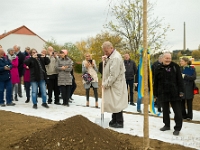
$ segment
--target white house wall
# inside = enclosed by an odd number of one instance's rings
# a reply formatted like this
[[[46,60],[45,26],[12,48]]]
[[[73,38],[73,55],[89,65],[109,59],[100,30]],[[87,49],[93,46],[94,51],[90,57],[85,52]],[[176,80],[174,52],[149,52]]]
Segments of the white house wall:
[[[11,34],[7,36],[0,40],[0,46],[1,44],[3,48],[6,53],[8,48],[12,48],[13,46],[17,44],[18,45],[21,47],[21,51],[23,52],[27,46],[31,48],[35,48],[38,52],[42,52],[41,51],[43,48],[45,44],[45,42],[37,36],[33,35],[29,35],[17,34]]]

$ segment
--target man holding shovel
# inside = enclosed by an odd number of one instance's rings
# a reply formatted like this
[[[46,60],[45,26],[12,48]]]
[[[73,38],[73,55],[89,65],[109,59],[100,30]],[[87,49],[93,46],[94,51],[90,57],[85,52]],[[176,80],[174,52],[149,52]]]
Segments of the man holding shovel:
[[[103,90],[103,98],[102,96],[103,101],[102,104],[105,112],[113,113],[112,114],[112,119],[109,123],[110,128],[111,127],[118,128],[123,128],[124,123],[123,116],[123,109],[125,109],[128,105],[128,95],[126,86],[125,71],[124,61],[121,55],[118,51],[114,49],[112,43],[108,41],[107,41],[103,43],[102,47],[104,54],[102,58],[103,62],[103,80],[102,84]]]

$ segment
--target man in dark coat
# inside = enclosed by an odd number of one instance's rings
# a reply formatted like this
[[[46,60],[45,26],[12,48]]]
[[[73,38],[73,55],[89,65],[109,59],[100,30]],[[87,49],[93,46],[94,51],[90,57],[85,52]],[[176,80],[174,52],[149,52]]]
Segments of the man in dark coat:
[[[158,60],[152,64],[152,74],[154,80],[155,69],[159,66],[162,65],[162,59],[163,55],[161,55],[163,54],[159,55]],[[161,108],[161,104],[157,98],[154,104],[156,108],[157,105],[158,111],[158,112],[162,112]]]
[[[133,99],[134,101],[134,78],[137,72],[137,68],[135,63],[134,61],[130,59],[130,57],[129,53],[126,53],[124,56],[124,62],[125,68],[126,70],[125,75],[127,87],[127,90],[129,86],[129,97],[130,105],[136,106],[135,105]]]
[[[174,119],[175,121],[174,131],[175,130],[173,133],[175,135],[179,135],[179,133],[182,127],[182,120],[181,101],[181,97],[183,97],[183,90],[184,92],[183,85],[183,81],[179,65],[171,61],[171,54],[169,53],[164,53],[163,56],[163,64],[159,66],[155,69],[154,82],[154,88],[153,86],[154,94],[155,98],[159,98],[157,99],[161,102],[163,109],[163,122],[165,125],[159,130],[163,131],[170,130],[170,120],[169,111],[170,103],[175,115]]]
[[[19,61],[18,65],[18,69],[20,80],[20,82],[18,84],[18,93],[19,97],[22,97],[22,91],[21,84],[24,73],[24,66],[23,68],[25,58],[25,54],[20,51],[20,46],[16,45],[15,44],[13,48],[15,52],[15,53],[18,57],[18,61]]]

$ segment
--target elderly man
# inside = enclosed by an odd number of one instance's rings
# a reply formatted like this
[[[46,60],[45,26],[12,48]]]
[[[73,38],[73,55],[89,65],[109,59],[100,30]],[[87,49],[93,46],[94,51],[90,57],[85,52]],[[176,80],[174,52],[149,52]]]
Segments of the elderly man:
[[[122,110],[126,108],[128,105],[128,95],[126,87],[125,70],[124,62],[123,59],[118,51],[114,49],[112,43],[108,41],[103,43],[102,48],[105,55],[101,58],[105,61],[104,65],[103,80],[102,87],[103,85],[104,93],[104,103],[105,109],[104,107],[105,112],[109,112],[114,114],[112,114],[112,119],[109,123],[110,128],[111,127],[118,128],[123,128],[124,123]]]
[[[52,94],[54,91],[54,104],[58,105],[62,105],[61,104],[59,101],[59,95],[58,78],[58,71],[56,69],[56,65],[58,61],[58,59],[56,55],[54,53],[53,47],[49,46],[51,47],[48,47],[47,52],[47,57],[50,59],[50,63],[49,64],[44,67],[46,67],[47,75],[47,79],[48,95],[48,104],[51,104],[52,102]]]
[[[6,106],[4,103],[4,99],[3,101],[4,95],[4,90],[6,87],[6,100],[7,106],[14,106],[16,104],[12,102],[12,86],[11,79],[10,70],[12,67],[12,65],[10,61],[4,57],[5,52],[4,51],[1,47],[0,50],[0,106]]]
[[[153,85],[154,94],[155,98],[159,98],[157,99],[161,102],[163,109],[163,122],[165,125],[159,130],[163,131],[170,130],[170,118],[169,113],[170,103],[175,115],[174,118],[175,123],[173,135],[179,135],[179,133],[182,127],[182,117],[181,102],[181,98],[183,95],[183,81],[179,65],[173,62],[172,62],[170,53],[164,53],[163,55],[162,64],[158,66],[155,68],[154,81],[154,87]]]
[[[23,64],[24,66],[25,54],[20,51],[20,46],[16,45],[15,44],[13,48],[15,52],[15,53],[18,57],[18,61],[19,61],[18,65],[18,69],[20,80],[19,84],[18,85],[18,93],[19,97],[22,97],[22,91],[21,84],[24,73],[24,68]]]

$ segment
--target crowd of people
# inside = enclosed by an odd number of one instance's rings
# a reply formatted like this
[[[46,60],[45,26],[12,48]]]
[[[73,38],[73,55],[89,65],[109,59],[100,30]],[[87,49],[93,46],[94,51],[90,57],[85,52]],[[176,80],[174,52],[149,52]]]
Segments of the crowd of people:
[[[68,106],[72,99],[72,96],[77,86],[75,80],[73,73],[73,60],[68,56],[68,52],[65,48],[58,53],[50,46],[47,50],[45,49],[39,54],[36,49],[27,47],[24,52],[20,52],[20,46],[14,44],[13,48],[9,48],[6,55],[2,47],[0,50],[0,106],[13,106],[16,104],[12,101],[18,101],[18,96],[22,98],[22,78],[26,94],[26,99],[25,103],[29,103],[31,98],[33,104],[33,108],[37,110],[37,99],[39,95],[42,97],[42,107],[49,108],[48,104],[52,104],[54,98],[54,104],[59,105]],[[102,88],[104,103],[104,111],[112,113],[112,118],[109,124],[110,127],[119,128],[124,128],[123,110],[129,105],[135,106],[134,99],[134,86],[140,84],[137,79],[138,71],[135,61],[130,59],[130,53],[125,53],[123,58],[119,52],[114,48],[111,42],[107,41],[103,43],[102,48],[104,55],[98,67],[95,61],[90,53],[85,53],[85,58],[82,63],[82,73],[88,73],[92,79],[89,83],[83,80],[83,85],[85,90],[86,100],[86,106],[89,107],[90,88],[93,89],[95,100],[95,107],[98,108],[98,71],[102,74]],[[175,113],[174,119],[175,123],[173,135],[178,135],[182,127],[183,119],[192,120],[193,116],[192,109],[192,103],[194,96],[193,92],[194,82],[196,78],[196,73],[195,68],[191,66],[191,62],[188,58],[184,57],[180,59],[180,67],[177,63],[173,62],[170,53],[163,53],[152,66],[153,78],[153,91],[158,111],[163,113],[163,120],[164,126],[159,130],[163,131],[170,130],[170,105]],[[141,101],[137,107],[138,112],[141,112],[140,107]],[[59,97],[60,93],[63,100],[61,105]],[[6,91],[6,102],[4,102],[4,91]]]
[[[52,104],[52,95],[54,95],[54,104],[61,105],[59,95],[61,94],[63,101],[62,105],[69,106],[69,102],[71,102],[73,93],[76,88],[76,84],[75,79],[73,73],[73,61],[68,56],[68,51],[64,49],[57,54],[51,46],[47,49],[43,49],[39,54],[35,48],[26,47],[25,51],[23,52],[20,51],[20,46],[14,44],[13,48],[9,48],[6,53],[2,47],[0,49],[0,100],[0,104],[2,107],[15,105],[14,101],[18,101],[18,96],[22,98],[22,83],[24,83],[24,87],[26,94],[26,99],[25,103],[29,103],[31,99],[34,107],[32,108],[37,109],[38,96],[42,98],[42,107],[49,108],[48,104]],[[5,100],[4,99],[4,93],[6,93]]]

